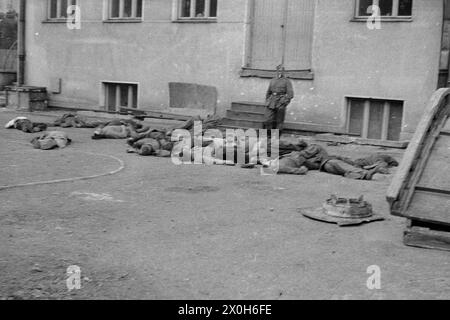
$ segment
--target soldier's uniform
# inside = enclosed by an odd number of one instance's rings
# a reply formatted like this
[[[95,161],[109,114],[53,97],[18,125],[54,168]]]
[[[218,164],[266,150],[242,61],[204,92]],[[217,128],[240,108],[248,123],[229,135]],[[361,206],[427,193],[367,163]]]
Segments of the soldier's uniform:
[[[294,96],[293,86],[290,80],[283,76],[272,79],[266,94],[266,129],[277,129],[282,130],[285,118],[286,108],[290,103]]]

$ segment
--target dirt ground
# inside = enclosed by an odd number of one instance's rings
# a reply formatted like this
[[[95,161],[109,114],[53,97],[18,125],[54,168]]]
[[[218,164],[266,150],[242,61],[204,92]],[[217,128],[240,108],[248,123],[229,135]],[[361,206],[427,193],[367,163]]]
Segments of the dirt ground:
[[[0,110],[0,186],[108,173],[120,168],[120,162],[108,156],[118,157],[126,166],[117,174],[91,180],[0,190],[0,298],[5,299],[450,299],[450,253],[407,247],[401,241],[406,221],[389,215],[385,194],[392,176],[376,175],[374,181],[355,181],[319,172],[311,172],[304,176],[261,176],[258,170],[246,170],[238,167],[191,165],[176,166],[168,159],[145,157],[125,153],[125,141],[96,141],[89,139],[93,129],[66,129],[74,144],[64,150],[46,151],[34,150],[28,142],[34,135],[2,128],[4,124],[19,113]],[[317,207],[332,193],[345,197],[364,195],[387,220],[356,227],[344,228],[307,219],[298,213],[298,208]],[[326,148],[332,153],[356,157],[382,151],[393,155],[400,160],[402,154],[400,150],[349,145]],[[81,267],[81,289],[69,291],[66,285],[66,270],[71,264]],[[377,265],[381,270],[381,290],[369,290],[366,284],[368,278],[367,267]],[[54,121],[52,117],[27,113],[33,121]]]

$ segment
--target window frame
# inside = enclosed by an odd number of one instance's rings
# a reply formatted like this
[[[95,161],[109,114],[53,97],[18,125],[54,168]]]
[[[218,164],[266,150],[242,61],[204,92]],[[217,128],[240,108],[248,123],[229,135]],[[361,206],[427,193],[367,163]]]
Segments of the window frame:
[[[412,0],[411,7],[411,15],[407,16],[400,16],[398,15],[398,11],[400,3],[398,2],[401,0],[393,0],[392,3],[392,15],[390,16],[386,16],[380,15],[381,22],[382,21],[412,21],[413,15],[414,4],[414,0]],[[372,16],[370,14],[364,15],[359,15],[360,1],[361,0],[355,0],[354,16],[352,20],[353,21],[367,21],[367,19]],[[379,4],[379,0],[372,0],[372,5],[377,5]]]
[[[61,3],[62,1],[66,1],[67,3],[67,8],[72,5],[74,5],[70,2],[75,1],[75,5],[79,6],[79,0],[47,0],[47,21],[65,22],[69,19],[68,15],[67,17],[62,17],[61,14]],[[52,1],[56,1],[57,3],[56,13],[56,17],[51,17]]]
[[[100,104],[106,111],[109,111],[108,106],[108,86],[115,86],[116,94],[115,112],[120,112],[120,109],[124,107],[139,110],[140,108],[139,104],[140,96],[140,83],[138,82],[116,81],[106,80],[101,81]],[[135,86],[136,88],[136,107],[131,106],[131,108],[127,103],[127,106],[121,106],[119,102],[117,105],[117,98],[120,97],[120,88],[121,85],[125,85],[129,88]],[[128,91],[128,102],[130,102],[130,91]],[[133,101],[133,93],[132,94],[131,98]]]
[[[196,1],[198,0],[191,0],[190,7],[190,16],[188,17],[182,17],[182,4],[183,0],[175,0],[176,9],[176,17],[175,21],[180,22],[216,22],[218,18],[218,6],[219,0],[217,0],[217,5],[216,16],[214,17],[210,17],[209,14],[210,4],[211,0],[204,0],[205,2],[205,7],[204,12],[208,14],[206,17],[206,15],[202,17],[196,17],[195,14],[195,9]]]
[[[123,17],[124,9],[124,1],[126,0],[119,0],[119,17],[112,17],[112,11],[113,7],[112,2],[114,0],[107,0],[106,5],[107,5],[106,12],[106,21],[109,22],[123,22],[125,21],[140,22],[144,20],[144,9],[145,1],[143,0],[132,0],[132,6],[131,10],[132,14],[136,15],[137,13],[137,1],[141,1],[141,16],[139,17],[135,16],[127,17]]]
[[[346,96],[346,116],[345,133],[349,135],[355,135],[359,137],[364,139],[368,139],[369,130],[370,122],[370,110],[373,102],[383,102],[383,117],[381,131],[381,139],[372,139],[370,140],[389,141],[401,141],[401,133],[400,134],[400,140],[388,140],[390,119],[389,114],[390,114],[391,104],[396,103],[402,103],[402,115],[400,132],[404,131],[403,130],[404,126],[405,114],[405,100],[369,97],[353,96]],[[352,106],[352,102],[358,100],[362,101],[364,106],[363,109],[363,114],[361,131],[361,135],[358,135],[355,133],[350,132],[350,123]]]

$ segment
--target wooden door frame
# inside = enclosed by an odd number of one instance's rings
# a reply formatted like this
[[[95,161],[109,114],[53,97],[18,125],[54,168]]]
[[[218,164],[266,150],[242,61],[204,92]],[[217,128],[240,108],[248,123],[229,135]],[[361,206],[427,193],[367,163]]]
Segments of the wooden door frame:
[[[242,66],[243,64],[240,74],[241,77],[273,78],[276,74],[276,70],[265,70],[253,68],[252,63],[253,41],[253,32],[255,12],[255,5],[257,0],[246,0],[246,11],[244,23],[245,34],[244,39],[244,48]],[[286,70],[286,75],[288,78],[302,80],[314,80],[314,75],[312,70]],[[288,8],[288,0],[283,0],[286,1],[285,10],[285,15],[287,14]],[[284,50],[282,50],[283,61],[285,55]],[[286,27],[283,33],[286,37]],[[286,40],[284,40],[284,47],[286,44]],[[288,20],[286,16],[285,21]]]

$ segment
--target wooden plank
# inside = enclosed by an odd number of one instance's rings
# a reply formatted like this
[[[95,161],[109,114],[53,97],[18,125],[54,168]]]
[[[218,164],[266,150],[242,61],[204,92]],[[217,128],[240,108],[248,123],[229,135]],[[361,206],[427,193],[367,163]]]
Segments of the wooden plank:
[[[312,50],[313,38],[314,20],[315,0],[304,0],[300,1],[296,0],[289,0],[287,4],[285,32],[286,40],[284,48],[284,64],[287,69],[296,69],[303,70],[311,68]]]
[[[450,225],[450,196],[445,194],[436,193],[416,190],[413,197],[411,202],[407,210],[406,216],[411,219],[417,219],[415,220],[426,221],[432,223]]]
[[[425,109],[424,117],[421,120],[411,141],[400,165],[390,185],[386,195],[388,202],[392,205],[399,197],[400,193],[404,187],[416,158],[421,151],[423,142],[427,137],[427,133],[433,121],[435,116],[441,108],[447,97],[450,93],[450,89],[446,88],[443,88],[436,91],[433,95]]]
[[[406,229],[404,233],[404,241],[405,245],[410,246],[424,248],[441,250],[450,251],[450,232],[430,230],[430,229],[418,227],[412,227]]]
[[[450,131],[450,118],[448,118],[443,128],[443,131]]]
[[[404,149],[408,147],[408,141],[388,141],[372,139],[366,139],[357,137],[353,137],[344,135],[336,135],[327,133],[325,134],[318,134],[313,138],[317,141],[330,142],[334,142],[344,144],[349,144],[353,143],[361,145],[369,145],[386,147]]]
[[[169,113],[153,111],[149,111],[140,109],[128,108],[123,107],[119,109],[122,112],[128,112],[132,114],[145,116],[143,117],[148,118],[153,118],[171,120],[186,121],[191,119],[193,117],[182,115]]]
[[[275,68],[282,60],[282,46],[283,31],[282,24],[283,26],[284,1],[276,0],[257,0],[254,7],[252,31],[252,67],[266,69]]]
[[[421,176],[418,182],[419,186],[428,188],[450,190],[450,136],[443,136],[441,135],[435,144]]]
[[[417,185],[415,189],[417,191],[422,191],[426,192],[435,193],[441,194],[450,195],[450,189],[439,189],[427,187],[425,186]]]

